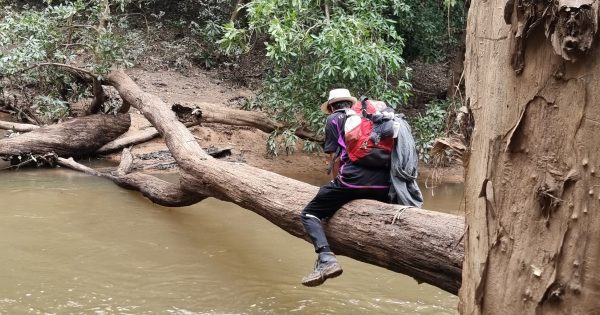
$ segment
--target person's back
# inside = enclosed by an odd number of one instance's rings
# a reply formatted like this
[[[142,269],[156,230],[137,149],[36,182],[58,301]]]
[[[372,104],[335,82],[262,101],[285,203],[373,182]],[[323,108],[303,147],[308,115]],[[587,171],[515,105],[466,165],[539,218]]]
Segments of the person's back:
[[[318,255],[316,266],[313,271],[302,280],[303,285],[310,286],[316,286],[322,284],[326,279],[338,276],[342,273],[342,269],[331,250],[320,220],[330,217],[347,202],[357,199],[371,199],[383,202],[389,202],[388,193],[390,186],[390,172],[389,163],[384,163],[380,166],[367,167],[351,161],[348,155],[347,148],[344,137],[344,124],[346,120],[346,110],[358,100],[351,96],[349,91],[345,89],[336,89],[329,92],[329,100],[321,105],[322,110],[329,114],[326,122],[324,151],[332,155],[334,177],[332,181],[321,188],[315,197],[304,209],[301,214],[301,219],[306,231],[310,238]]]
[[[339,159],[338,168],[334,178],[340,186],[352,189],[363,189],[367,188],[386,189],[390,187],[390,179],[389,164],[384,164],[376,166],[366,166],[353,162],[349,157],[346,144],[344,137],[344,125],[346,118],[346,107],[335,111],[329,115],[326,122],[324,152],[327,153],[337,153],[337,158]]]

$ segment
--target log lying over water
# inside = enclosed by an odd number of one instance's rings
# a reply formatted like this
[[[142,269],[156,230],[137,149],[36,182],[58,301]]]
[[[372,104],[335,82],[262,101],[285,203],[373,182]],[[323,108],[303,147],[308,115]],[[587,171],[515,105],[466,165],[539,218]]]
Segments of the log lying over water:
[[[126,189],[138,191],[153,202],[160,205],[172,207],[189,206],[201,201],[207,197],[190,191],[184,190],[179,184],[166,181],[151,175],[139,173],[130,173],[132,168],[133,158],[128,148],[124,149],[122,155],[120,167],[115,172],[105,173],[100,172],[78,163],[71,158],[67,159],[58,157],[56,164],[94,176],[104,177],[111,180],[118,185]]]
[[[122,134],[127,131],[130,125],[130,117],[127,113],[117,115],[94,115],[73,119],[62,123],[39,128],[12,138],[0,139],[0,156],[19,156],[27,154],[45,154],[53,152],[59,156],[66,157],[79,157],[92,155],[101,147],[105,144],[115,139]]]
[[[456,295],[460,286],[463,255],[462,237],[464,230],[464,221],[462,217],[413,208],[405,209],[394,223],[394,217],[403,207],[362,200],[349,203],[329,221],[326,228],[332,246],[336,253],[344,255],[414,277],[417,281],[426,282]],[[192,135],[165,103],[155,96],[142,91],[137,84],[121,70],[114,70],[105,79],[119,91],[122,98],[141,111],[163,136],[170,151],[181,169],[180,184],[185,190],[235,203],[264,217],[292,235],[305,238],[299,218],[300,211],[318,191],[317,187],[244,164],[217,161],[205,153]],[[299,277],[307,270],[299,270]]]

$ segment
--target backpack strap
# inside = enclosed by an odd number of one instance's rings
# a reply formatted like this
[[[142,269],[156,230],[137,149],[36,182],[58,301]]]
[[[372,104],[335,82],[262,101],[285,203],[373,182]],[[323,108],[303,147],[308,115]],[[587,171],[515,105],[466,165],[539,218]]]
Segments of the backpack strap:
[[[342,113],[340,114],[344,117],[341,120],[341,124],[337,124],[338,138],[342,136],[345,140],[345,125],[348,115],[347,110],[344,109]],[[327,169],[327,175],[331,174],[335,161],[341,154],[341,147],[338,145],[337,149],[333,155],[331,160]]]
[[[333,155],[331,160],[327,169],[327,172],[328,176],[332,172],[335,161],[339,156],[341,152],[341,148],[339,145],[334,155]]]
[[[369,114],[367,110],[368,106],[367,101],[369,100],[368,97],[364,96],[361,96],[360,100],[361,102],[361,106],[362,116],[366,118],[371,119],[372,118],[372,114]]]

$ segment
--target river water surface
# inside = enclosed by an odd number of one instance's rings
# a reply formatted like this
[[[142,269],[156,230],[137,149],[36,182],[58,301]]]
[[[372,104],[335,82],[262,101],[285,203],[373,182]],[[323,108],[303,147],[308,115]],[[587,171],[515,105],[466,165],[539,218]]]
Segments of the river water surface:
[[[340,257],[345,274],[316,288],[306,288],[299,284],[301,277],[312,269],[315,257],[310,244],[288,234],[254,213],[230,203],[209,199],[190,207],[180,208],[166,208],[154,205],[139,194],[121,189],[109,181],[66,170],[23,170],[0,173],[0,314],[392,314],[456,314],[457,297],[429,285],[418,284],[412,278],[344,257]],[[445,185],[435,189],[433,198],[430,190],[424,191],[427,199],[424,208],[460,214],[461,185]],[[309,183],[318,184],[325,182],[325,178],[309,178]]]

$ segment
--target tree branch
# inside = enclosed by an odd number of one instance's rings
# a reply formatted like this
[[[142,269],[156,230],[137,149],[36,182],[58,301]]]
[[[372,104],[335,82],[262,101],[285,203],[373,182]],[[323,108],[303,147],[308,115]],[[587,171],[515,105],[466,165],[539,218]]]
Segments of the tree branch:
[[[153,202],[161,206],[174,207],[188,206],[197,203],[206,198],[206,197],[184,189],[180,184],[171,183],[150,175],[139,173],[129,173],[132,164],[133,158],[129,150],[125,149],[123,152],[122,161],[117,171],[111,174],[99,172],[86,166],[76,162],[71,158],[67,159],[63,158],[57,158],[57,164],[78,171],[94,176],[104,177],[109,179],[121,187],[131,190],[138,191]]]

